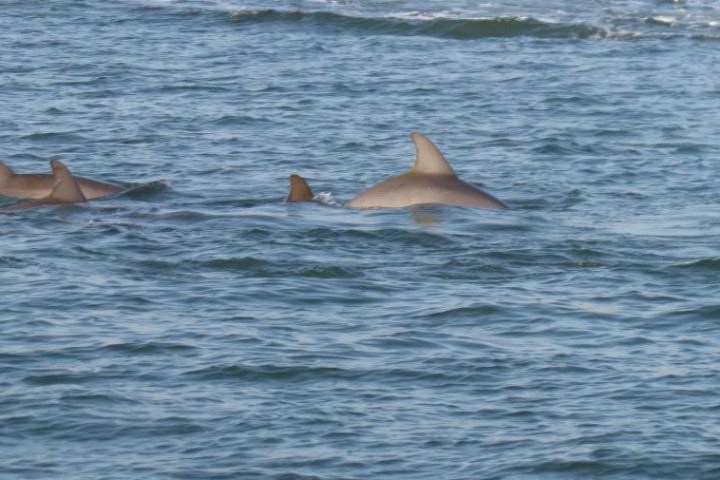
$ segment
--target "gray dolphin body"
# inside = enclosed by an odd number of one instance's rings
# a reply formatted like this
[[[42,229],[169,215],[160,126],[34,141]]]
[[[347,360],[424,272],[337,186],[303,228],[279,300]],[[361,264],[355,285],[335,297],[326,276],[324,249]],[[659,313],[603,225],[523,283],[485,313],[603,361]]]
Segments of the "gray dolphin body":
[[[27,200],[5,208],[0,211],[4,213],[10,213],[28,209],[41,207],[47,205],[70,204],[88,202],[81,189],[80,184],[63,163],[55,159],[51,161],[53,184],[49,193],[42,198]]]
[[[507,206],[498,199],[474,186],[459,179],[438,148],[425,136],[419,133],[412,133],[411,138],[416,148],[416,160],[413,168],[406,172],[388,179],[361,193],[347,203],[348,207],[363,209],[386,208],[400,208],[414,205],[429,204],[443,204],[491,208],[503,208]],[[290,192],[287,198],[288,202],[310,201],[314,198],[311,190],[303,178],[297,175],[290,175]]]
[[[459,178],[439,150],[425,135],[416,132],[411,134],[411,138],[416,148],[416,160],[413,168],[406,172],[388,179],[359,194],[348,203],[349,207],[365,209],[374,208],[399,208],[422,204],[444,204],[490,208],[502,208],[506,206],[503,202]]]
[[[53,188],[56,179],[54,174],[18,174],[1,162],[0,163],[0,195],[10,197],[28,199],[40,199],[49,195]],[[73,177],[78,184],[85,198],[89,200],[115,195],[124,190],[119,186],[90,179],[81,177]]]

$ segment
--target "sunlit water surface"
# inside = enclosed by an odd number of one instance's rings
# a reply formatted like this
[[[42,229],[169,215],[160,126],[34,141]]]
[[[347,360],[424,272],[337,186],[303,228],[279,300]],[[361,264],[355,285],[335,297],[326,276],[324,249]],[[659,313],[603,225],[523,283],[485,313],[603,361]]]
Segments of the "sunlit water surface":
[[[50,156],[61,159],[77,174],[136,188],[118,197],[79,206],[43,208],[0,217],[0,474],[1,478],[345,479],[720,479],[720,250],[720,179],[720,9],[715,1],[439,1],[185,1],[4,1],[0,18],[0,158],[19,172],[47,171]],[[502,211],[438,206],[389,211],[355,211],[341,207],[355,193],[413,164],[410,131],[422,131],[437,143],[462,178],[491,192],[511,207]],[[326,203],[284,204],[289,173],[303,174]]]

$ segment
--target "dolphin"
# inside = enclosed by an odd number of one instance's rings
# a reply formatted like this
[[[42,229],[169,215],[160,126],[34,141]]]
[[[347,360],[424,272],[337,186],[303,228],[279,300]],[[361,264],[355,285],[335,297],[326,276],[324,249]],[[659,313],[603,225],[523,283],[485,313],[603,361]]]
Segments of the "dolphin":
[[[55,178],[53,174],[18,174],[4,164],[0,160],[0,195],[10,197],[28,199],[40,199],[46,197],[53,189]],[[85,198],[90,200],[115,195],[124,190],[119,186],[90,179],[81,177],[74,177],[78,184]]]
[[[51,160],[53,184],[51,191],[45,196],[41,198],[28,200],[5,208],[1,210],[4,213],[10,213],[18,211],[50,205],[78,203],[84,203],[88,200],[82,191],[79,183],[63,163],[56,159]]]
[[[461,180],[456,174],[437,147],[424,134],[413,132],[410,137],[416,148],[416,160],[414,165],[409,171],[390,178],[361,193],[348,202],[347,206],[361,209],[384,208],[399,208],[422,204],[444,204],[490,208],[506,208],[505,203],[472,185]]]
[[[314,197],[313,192],[304,178],[297,174],[293,174],[289,176],[290,186],[290,190],[286,200],[288,202],[305,202],[312,201]]]

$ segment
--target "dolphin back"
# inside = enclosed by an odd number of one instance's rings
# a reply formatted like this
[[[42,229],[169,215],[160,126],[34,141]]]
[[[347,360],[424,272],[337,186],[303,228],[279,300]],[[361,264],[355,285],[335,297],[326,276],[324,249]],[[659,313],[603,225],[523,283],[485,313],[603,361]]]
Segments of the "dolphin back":
[[[359,194],[348,203],[349,208],[399,208],[422,204],[444,204],[493,208],[502,208],[506,206],[503,202],[474,186],[459,179],[450,165],[435,144],[422,134],[415,132],[410,135],[416,149],[416,160],[412,169],[402,174],[390,178]]]

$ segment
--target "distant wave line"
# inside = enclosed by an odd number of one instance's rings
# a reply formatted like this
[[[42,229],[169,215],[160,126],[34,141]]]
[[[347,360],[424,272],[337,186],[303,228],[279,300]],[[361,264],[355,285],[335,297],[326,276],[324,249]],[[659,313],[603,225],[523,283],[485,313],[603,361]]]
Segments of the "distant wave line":
[[[550,23],[527,17],[469,18],[457,18],[406,19],[397,17],[365,17],[322,11],[284,11],[272,9],[262,10],[238,10],[228,13],[233,22],[247,24],[270,23],[286,23],[305,24],[330,28],[353,29],[371,34],[382,34],[411,36],[416,35],[465,40],[483,38],[529,36],[555,38],[578,38],[603,37],[608,34],[604,29],[581,23],[577,24]]]
[[[578,39],[598,39],[627,41],[640,40],[672,40],[685,38],[698,41],[720,41],[720,35],[690,30],[685,31],[679,30],[660,32],[598,26],[582,22],[578,23],[548,22],[529,17],[521,16],[486,18],[458,18],[440,17],[410,18],[395,16],[371,17],[325,11],[316,11],[262,9],[258,10],[235,10],[225,13],[234,23],[245,24],[281,23],[303,25],[337,31],[342,33],[350,31],[378,35],[425,36],[463,40],[527,36],[539,38]],[[646,18],[642,23],[647,24]]]

